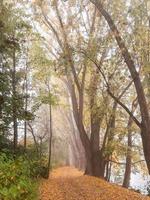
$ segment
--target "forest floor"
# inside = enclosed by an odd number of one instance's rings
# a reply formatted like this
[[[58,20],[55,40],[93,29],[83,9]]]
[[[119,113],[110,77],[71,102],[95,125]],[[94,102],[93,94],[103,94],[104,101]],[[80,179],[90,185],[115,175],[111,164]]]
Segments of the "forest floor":
[[[49,179],[47,180],[43,180],[40,187],[40,200],[150,200],[150,198],[131,191],[127,189],[121,187],[114,184],[111,184],[101,179],[93,177],[88,176],[84,176],[82,172],[81,172],[76,169],[69,167],[63,167],[57,169],[53,171]]]

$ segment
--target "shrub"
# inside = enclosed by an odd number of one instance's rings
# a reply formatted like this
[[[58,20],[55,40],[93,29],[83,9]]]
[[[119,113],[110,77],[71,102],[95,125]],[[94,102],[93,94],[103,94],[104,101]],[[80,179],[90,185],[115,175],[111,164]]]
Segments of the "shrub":
[[[31,166],[29,162],[25,158],[21,156],[15,159],[11,156],[7,157],[9,156],[4,153],[1,153],[0,156],[0,199],[3,200],[31,200],[37,199],[36,196],[37,186],[36,182],[34,178],[31,178],[32,171],[31,170]]]

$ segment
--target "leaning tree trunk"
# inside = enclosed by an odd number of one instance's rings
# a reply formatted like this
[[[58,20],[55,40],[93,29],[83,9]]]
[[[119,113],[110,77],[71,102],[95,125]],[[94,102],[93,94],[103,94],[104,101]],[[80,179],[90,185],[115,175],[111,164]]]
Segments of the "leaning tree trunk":
[[[86,167],[85,174],[92,175],[93,175],[92,159],[92,155],[91,150],[90,141],[88,137],[84,128],[82,116],[82,113],[79,113],[78,105],[74,86],[71,80],[69,78],[68,80],[69,90],[71,97],[72,105],[73,109],[73,113],[76,124],[80,135],[81,141],[83,145],[85,151],[86,163]],[[82,94],[83,93],[79,94],[82,95]],[[82,107],[81,105],[80,107]],[[81,104],[81,101],[80,102]]]
[[[97,8],[102,15],[103,15],[109,26],[112,32],[121,51],[121,53],[130,72],[132,79],[133,79],[137,95],[139,105],[141,114],[142,121],[140,126],[141,130],[142,143],[143,145],[144,154],[147,166],[150,175],[150,117],[147,104],[145,95],[141,80],[137,71],[136,68],[135,64],[119,32],[113,20],[110,15],[104,8],[101,2],[97,0],[90,0]]]
[[[73,116],[71,112],[71,109],[69,112],[68,120],[70,124],[72,130],[71,141],[72,148],[73,152],[72,152],[75,157],[75,163],[76,167],[80,169],[80,170],[84,170],[85,168],[85,161],[83,153],[84,155],[84,149],[80,139],[79,133],[77,132],[79,132],[75,126]]]

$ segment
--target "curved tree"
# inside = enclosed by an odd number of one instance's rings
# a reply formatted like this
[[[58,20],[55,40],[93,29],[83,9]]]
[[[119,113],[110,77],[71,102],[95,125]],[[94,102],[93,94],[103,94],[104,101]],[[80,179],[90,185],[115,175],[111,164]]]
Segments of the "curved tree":
[[[107,22],[112,32],[119,47],[121,51],[121,53],[129,70],[136,89],[137,97],[140,109],[141,117],[141,122],[136,121],[141,131],[141,135],[142,139],[144,154],[147,166],[150,175],[150,117],[148,107],[146,100],[146,98],[140,77],[135,64],[127,48],[123,39],[120,34],[120,33],[111,16],[106,10],[103,6],[102,2],[98,0],[90,0],[96,7],[105,19]],[[130,114],[133,112],[127,112]],[[135,122],[135,118],[133,118],[134,120]],[[134,116],[132,115],[131,115],[132,117]]]

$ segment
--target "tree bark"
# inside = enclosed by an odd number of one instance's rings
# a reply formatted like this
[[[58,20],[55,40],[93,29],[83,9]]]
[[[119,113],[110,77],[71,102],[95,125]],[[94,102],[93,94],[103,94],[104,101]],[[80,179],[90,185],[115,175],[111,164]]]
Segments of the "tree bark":
[[[92,77],[91,77],[89,93],[90,105],[91,124],[91,135],[90,139],[92,155],[92,159],[93,175],[97,177],[104,177],[104,161],[100,151],[100,126],[104,116],[101,112],[100,114],[100,110],[97,104],[97,87],[99,83],[99,75],[97,72],[97,70],[93,70],[92,73]]]

